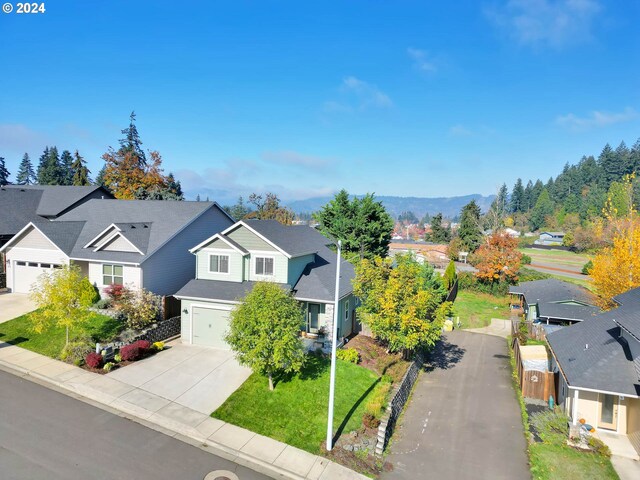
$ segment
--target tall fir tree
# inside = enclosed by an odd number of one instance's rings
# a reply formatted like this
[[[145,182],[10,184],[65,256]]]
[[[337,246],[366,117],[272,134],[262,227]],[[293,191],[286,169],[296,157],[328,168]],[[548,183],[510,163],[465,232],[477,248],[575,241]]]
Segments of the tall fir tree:
[[[602,175],[600,183],[606,190],[612,182],[621,179],[625,171],[626,164],[623,161],[611,147],[609,144],[606,144],[598,158],[598,163],[602,170]]]
[[[545,225],[547,216],[553,214],[554,206],[550,197],[548,190],[544,188],[537,200],[535,205],[531,213],[530,224],[532,230],[537,230]]]
[[[106,170],[106,165],[103,165],[103,166],[99,171],[94,181],[94,184],[100,186],[106,187],[106,183],[104,178]]]
[[[36,179],[32,164],[28,153],[25,153],[19,166],[18,172],[16,176],[16,183],[23,185],[30,185],[35,183]]]
[[[451,238],[451,229],[450,225],[447,227],[443,226],[443,217],[442,213],[438,213],[432,217],[431,222],[431,232],[425,236],[427,240],[436,243],[448,243]]]
[[[474,200],[473,200],[463,207],[461,214],[460,225],[457,234],[467,252],[474,252],[481,244],[483,235],[481,227],[481,209]]]
[[[49,154],[50,150],[48,146],[46,146],[43,152],[39,158],[39,160],[36,172],[36,180],[39,184],[40,183],[40,179],[43,174],[44,174],[44,170],[46,169],[46,165],[49,158]]]
[[[525,203],[525,190],[521,178],[518,178],[513,188],[510,201],[510,211],[514,213],[518,213],[523,212]]]
[[[146,166],[146,156],[142,147],[142,143],[135,123],[136,119],[136,115],[133,110],[130,115],[130,122],[129,126],[120,132],[125,136],[119,141],[120,145],[120,148],[118,152],[124,155],[126,153],[133,153],[137,159],[141,168]]]
[[[166,181],[167,185],[167,190],[179,200],[184,200],[184,194],[182,190],[180,181],[176,181],[174,174],[170,172],[167,177]]]
[[[0,157],[0,186],[3,186],[9,184],[9,179],[10,173],[6,167],[5,163],[5,159],[4,157]]]
[[[64,150],[60,157],[60,173],[61,185],[73,185],[73,180],[74,174],[73,167],[74,159],[72,155],[68,150]]]
[[[72,185],[77,186],[86,186],[91,185],[90,172],[86,165],[86,162],[76,149],[74,156],[73,162],[71,166],[73,173],[72,181]]]
[[[43,163],[41,156],[41,163],[38,170],[38,183],[42,185],[63,185],[63,177],[57,148],[55,146],[47,150],[49,151]]]

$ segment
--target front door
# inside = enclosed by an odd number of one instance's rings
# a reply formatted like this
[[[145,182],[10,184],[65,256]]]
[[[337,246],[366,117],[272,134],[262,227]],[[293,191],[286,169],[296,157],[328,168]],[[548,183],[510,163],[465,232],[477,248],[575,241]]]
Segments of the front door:
[[[598,427],[613,430],[617,430],[618,401],[615,395],[600,394],[600,417]]]
[[[320,310],[320,305],[318,304],[308,303],[308,326],[309,332],[313,333],[317,333],[318,329],[319,316]]]

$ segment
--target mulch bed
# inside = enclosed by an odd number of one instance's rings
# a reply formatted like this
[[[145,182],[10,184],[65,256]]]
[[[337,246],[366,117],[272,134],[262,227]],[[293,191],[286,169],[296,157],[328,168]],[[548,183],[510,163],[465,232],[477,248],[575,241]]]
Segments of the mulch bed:
[[[412,362],[403,359],[401,353],[393,354],[387,352],[385,347],[381,345],[372,338],[364,335],[358,335],[346,344],[344,348],[355,348],[360,355],[360,360],[359,365],[372,371],[380,376],[385,375],[389,375],[394,383],[401,380]]]

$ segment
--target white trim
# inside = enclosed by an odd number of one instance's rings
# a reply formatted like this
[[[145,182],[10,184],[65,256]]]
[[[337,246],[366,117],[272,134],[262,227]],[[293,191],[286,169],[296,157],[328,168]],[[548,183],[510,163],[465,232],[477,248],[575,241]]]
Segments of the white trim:
[[[631,394],[616,392],[607,391],[603,390],[593,389],[581,387],[570,386],[569,388],[576,390],[586,391],[596,393],[603,393],[605,394],[621,396],[633,398],[640,398],[639,396]]]
[[[228,253],[208,252],[207,254],[208,262],[207,269],[208,273],[212,274],[221,275],[230,275],[231,273],[230,260],[231,258],[227,251],[224,251]],[[211,271],[211,257],[213,256],[221,257],[223,256],[227,258],[227,272],[217,271]],[[220,268],[220,260],[218,260],[218,265]]]
[[[81,248],[88,248],[92,245],[94,241],[96,241],[102,236],[109,230],[113,227],[116,231],[120,231],[119,227],[118,227],[113,223],[112,223],[100,233],[97,235],[90,241],[84,246]]]
[[[29,229],[29,227],[32,227],[45,237],[45,239],[49,242],[68,259],[70,258],[62,251],[58,245],[57,245],[45,234],[32,222],[30,222],[26,225],[4,245],[0,248],[0,252],[4,252],[7,248],[17,241],[20,235],[21,235]],[[41,249],[35,248],[32,250],[43,250]],[[22,247],[13,247],[16,248],[24,248]]]
[[[199,297],[192,297],[186,296],[174,295],[174,297],[181,300],[198,301],[202,301],[222,303],[232,305],[237,305],[241,303],[242,302],[235,301],[216,299],[211,299]]]
[[[103,242],[96,246],[96,248],[92,251],[96,252],[101,250],[109,243],[119,237],[123,239],[130,245],[139,253],[144,256],[145,254],[139,249],[120,231],[104,240]],[[132,253],[130,252],[124,252],[127,253]],[[113,250],[117,252],[117,250]]]
[[[271,280],[276,278],[276,257],[272,252],[270,255],[266,254],[260,254],[256,256],[251,255],[250,260],[250,277],[254,278],[261,279]],[[257,261],[258,258],[267,259],[272,259],[272,274],[260,274],[256,273]],[[264,263],[263,265],[263,271],[264,269]]]
[[[299,301],[316,302],[333,305],[335,301],[331,300],[323,300],[310,298],[298,297],[294,295],[294,298]],[[339,302],[351,295],[353,295],[353,291],[348,293],[339,298]],[[354,298],[356,298],[355,295]]]
[[[283,250],[277,245],[267,238],[252,228],[243,221],[241,220],[227,229],[220,233],[223,235],[227,235],[227,233],[241,226],[243,226],[249,230],[261,239],[270,245],[289,259],[293,257]]]
[[[209,304],[191,304],[189,314],[190,330],[190,334],[189,343],[193,345],[193,311],[194,307],[208,309],[213,310],[232,311],[234,308],[228,308],[224,306],[221,308],[213,306]]]
[[[69,260],[80,261],[84,261],[94,263],[103,263],[112,264],[117,263],[115,264],[129,265],[139,267],[141,267],[141,263],[127,262],[116,260],[97,259],[93,259],[79,258],[74,257]],[[110,253],[119,253],[117,252],[107,252]],[[123,252],[126,253],[128,252]]]
[[[176,232],[169,238],[151,252],[147,252],[147,257],[139,263],[143,263],[147,260],[154,254],[161,249],[167,244],[193,223],[210,210],[215,207],[225,216],[232,220],[234,220],[214,201],[210,208],[204,210],[181,228],[181,229]]]
[[[598,407],[598,411],[596,417],[596,431],[600,428],[608,432],[615,433],[619,433],[620,413],[620,399],[621,395],[617,394],[612,394],[608,393],[598,392],[598,401],[597,399]],[[617,401],[617,408],[615,414],[615,430],[612,430],[606,427],[600,427],[599,423],[603,404],[601,400],[601,395],[609,395],[614,397]]]
[[[248,250],[244,252],[234,245],[225,237],[221,233],[217,233],[207,239],[196,246],[189,250],[190,253],[195,253],[207,244],[212,242],[216,240],[220,240],[231,247],[234,250],[244,256],[249,254]]]

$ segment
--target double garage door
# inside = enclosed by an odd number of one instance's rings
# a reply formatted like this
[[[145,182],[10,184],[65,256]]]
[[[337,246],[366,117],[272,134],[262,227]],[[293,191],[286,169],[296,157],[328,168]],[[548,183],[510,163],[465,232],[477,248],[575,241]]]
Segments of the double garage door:
[[[15,270],[13,275],[14,283],[12,291],[16,293],[29,293],[32,287],[36,282],[39,276],[45,273],[50,273],[54,267],[59,269],[60,265],[48,263],[41,263],[22,261],[15,261],[14,266]]]
[[[195,345],[209,346],[224,349],[229,349],[228,345],[223,338],[229,327],[229,319],[230,311],[221,309],[198,307],[192,307],[192,326],[193,330],[192,337],[192,343]]]

